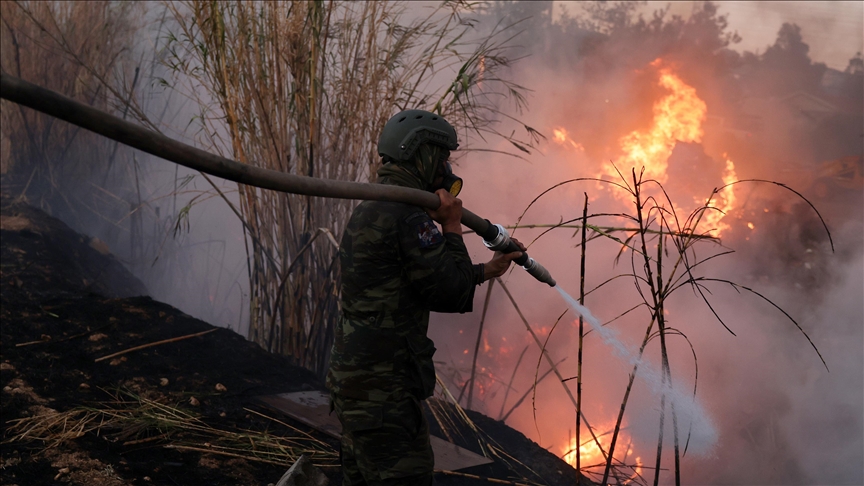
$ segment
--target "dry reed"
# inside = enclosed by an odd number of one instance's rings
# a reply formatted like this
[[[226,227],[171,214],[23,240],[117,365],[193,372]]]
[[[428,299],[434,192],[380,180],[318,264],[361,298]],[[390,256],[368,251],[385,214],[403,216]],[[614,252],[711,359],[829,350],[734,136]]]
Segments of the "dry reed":
[[[699,226],[705,213],[715,209],[711,202],[718,192],[743,182],[754,182],[774,184],[790,191],[806,202],[818,216],[833,247],[830,233],[817,209],[798,192],[780,183],[761,180],[737,181],[715,189],[703,204],[684,218],[680,218],[664,189],[656,180],[645,180],[634,169],[629,181],[621,174],[621,182],[584,178],[568,180],[551,187],[532,200],[515,226],[546,228],[538,238],[555,229],[569,227],[583,230],[581,246],[584,267],[585,243],[600,236],[632,250],[630,272],[609,278],[586,293],[583,288],[579,290],[581,299],[619,277],[631,277],[642,302],[609,321],[606,325],[643,306],[649,311],[649,321],[622,400],[607,452],[600,448],[606,460],[602,465],[581,465],[580,473],[588,474],[607,485],[611,477],[620,483],[625,477],[630,482],[645,484],[645,479],[630,465],[625,464],[626,458],[616,458],[615,453],[624,415],[639,366],[648,343],[655,339],[660,340],[662,390],[670,389],[672,382],[667,336],[682,336],[690,347],[696,369],[693,388],[694,400],[698,381],[698,362],[696,352],[686,335],[680,330],[668,326],[664,304],[671,294],[682,287],[692,287],[695,295],[703,301],[721,325],[730,330],[711,304],[707,285],[720,283],[760,298],[781,312],[802,334],[824,364],[824,360],[814,343],[796,320],[776,304],[755,290],[728,280],[698,275],[693,270],[703,263],[732,252],[723,250],[705,257],[698,257],[695,245],[706,242],[720,243],[711,233],[712,228],[703,229]],[[553,225],[518,225],[522,218],[531,206],[554,189],[570,183],[591,181],[609,184],[626,191],[633,199],[634,214],[589,214]],[[641,466],[654,472],[653,484],[659,484],[660,471],[669,470],[662,467],[666,406],[668,401],[672,419],[674,470],[674,483],[680,484],[681,456],[686,453],[690,435],[688,431],[682,452],[681,437],[674,400],[664,391],[660,398],[660,426],[654,467]],[[632,225],[603,227],[587,224],[588,218],[619,217]],[[663,258],[671,253],[674,258],[672,265]],[[574,400],[574,407],[584,421],[579,405]],[[590,230],[594,235],[586,239],[584,230]],[[657,253],[649,254],[649,248],[653,243]],[[565,390],[572,401],[572,395],[565,385]],[[590,469],[603,468],[602,474]],[[634,473],[626,473],[623,469],[631,469]],[[624,233],[621,238],[612,233]],[[592,440],[599,446],[596,435]],[[578,219],[582,224],[573,225]],[[554,325],[546,341],[555,329]]]
[[[433,109],[450,119],[462,132],[495,133],[493,118],[498,116],[496,95],[506,94],[523,103],[522,90],[496,74],[509,63],[503,43],[493,35],[471,44],[463,39],[468,27],[462,24],[460,6],[450,3],[412,21],[405,21],[405,4],[372,2],[188,2],[167,4],[177,27],[169,36],[167,64],[175,71],[174,89],[182,90],[199,105],[202,143],[241,162],[292,173],[324,178],[357,181],[373,181],[379,162],[375,143],[382,125],[395,111],[409,107]],[[324,239],[311,240],[322,229],[339,236],[355,203],[349,201],[314,198],[239,186],[239,214],[247,234],[247,255],[251,297],[249,338],[269,350],[291,356],[295,363],[322,374],[326,371],[337,309],[337,249]],[[525,149],[540,136],[526,126],[527,143],[508,138],[517,146]]]
[[[133,77],[133,70],[127,55],[132,45],[139,8],[133,4],[121,2],[59,2],[15,1],[0,3],[0,65],[4,71],[104,110],[121,112]],[[78,218],[80,212],[109,213],[114,201],[105,200],[102,193],[91,191],[88,182],[106,172],[113,146],[102,138],[74,126],[5,101],[0,104],[0,137],[5,145],[2,172],[16,181],[9,186],[19,191],[16,195],[50,212],[62,211],[70,218]]]
[[[289,429],[289,435],[279,435],[266,431],[218,428],[207,424],[205,419],[182,408],[151,400],[126,391],[118,393],[109,401],[90,407],[77,407],[64,412],[47,409],[32,416],[11,421],[7,433],[12,436],[3,442],[26,441],[39,441],[47,450],[90,433],[96,433],[113,442],[128,446],[150,443],[173,449],[190,450],[285,466],[291,464],[302,454],[307,454],[319,466],[337,466],[338,454],[328,444],[282,422],[252,410],[246,410],[272,423],[277,423]]]

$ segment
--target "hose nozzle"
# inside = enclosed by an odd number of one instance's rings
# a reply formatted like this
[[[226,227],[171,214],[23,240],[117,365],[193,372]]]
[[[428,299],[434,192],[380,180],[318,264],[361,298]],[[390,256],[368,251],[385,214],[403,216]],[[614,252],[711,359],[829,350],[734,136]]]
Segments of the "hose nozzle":
[[[545,283],[552,287],[556,287],[557,283],[551,276],[548,270],[534,259],[529,257],[528,262],[522,265],[525,270],[536,279],[541,282]]]

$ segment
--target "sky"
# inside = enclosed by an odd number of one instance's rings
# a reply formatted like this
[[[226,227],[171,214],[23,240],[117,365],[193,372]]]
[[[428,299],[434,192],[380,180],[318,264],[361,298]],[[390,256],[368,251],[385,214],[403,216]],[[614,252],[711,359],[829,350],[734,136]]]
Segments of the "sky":
[[[840,70],[845,69],[850,58],[864,49],[864,2],[856,1],[724,1],[716,3],[721,14],[728,14],[729,30],[738,32],[743,41],[731,47],[737,51],[763,52],[766,47],[773,44],[782,23],[795,23],[801,27],[804,40],[810,47],[811,59],[824,63],[829,67]],[[650,1],[639,10],[647,17],[654,11],[669,5],[671,14],[686,18],[695,7],[703,2],[691,1],[668,2]],[[564,1],[555,1],[554,12],[559,12],[561,8],[574,12],[581,8],[576,2]]]

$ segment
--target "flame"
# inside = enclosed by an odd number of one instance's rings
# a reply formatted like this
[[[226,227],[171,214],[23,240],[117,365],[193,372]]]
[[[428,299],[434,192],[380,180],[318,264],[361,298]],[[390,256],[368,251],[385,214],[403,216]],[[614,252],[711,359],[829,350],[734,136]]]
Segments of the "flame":
[[[660,67],[658,84],[669,92],[654,103],[652,126],[646,130],[630,132],[619,140],[623,154],[612,163],[603,164],[601,177],[608,176],[615,180],[620,178],[619,172],[628,178],[633,168],[638,172],[644,168],[643,180],[653,179],[663,184],[667,183],[668,160],[678,142],[701,143],[704,132],[701,124],[706,120],[707,104],[698,97],[695,89],[684,82],[667,67]],[[704,197],[694,197],[695,208],[706,206],[711,209],[704,210],[700,219],[700,227],[713,236],[718,236],[729,226],[721,221],[727,212],[734,207],[735,195],[731,188],[727,188],[713,196],[706,204]],[[724,185],[737,180],[734,163],[727,158],[723,175]],[[567,139],[566,131],[560,129],[563,138],[559,138],[558,130],[554,130],[555,140],[564,143]],[[619,190],[614,192],[616,197],[624,201],[629,200],[629,194]],[[661,66],[662,62],[658,59],[650,64],[656,67]]]
[[[583,466],[587,466],[604,463],[603,454],[597,444],[592,440],[585,441],[581,446],[577,446],[577,439],[572,436],[562,450],[562,456],[563,460],[572,466],[576,466],[576,454],[579,453],[580,463]],[[602,444],[601,438],[598,438]]]
[[[661,68],[660,73],[659,85],[670,91],[653,105],[653,125],[646,131],[635,131],[623,137],[620,142],[624,154],[615,161],[615,165],[626,177],[634,167],[638,172],[644,165],[646,178],[655,179],[661,183],[665,183],[667,179],[667,161],[678,141],[700,143],[704,132],[701,126],[706,117],[707,106],[697,95],[694,88],[686,84],[668,68]],[[617,179],[618,173],[612,164],[606,164],[603,169],[606,174]]]
[[[556,143],[563,145],[568,145],[578,151],[584,151],[582,144],[576,142],[570,138],[569,134],[565,128],[561,127],[553,129],[553,138]]]
[[[729,228],[729,225],[722,221],[726,213],[734,207],[736,199],[735,194],[731,186],[728,186],[717,193],[706,205],[709,209],[704,212],[701,222],[712,236],[719,237],[723,231]],[[727,159],[723,178],[724,185],[730,184],[738,179],[735,170],[734,163]],[[697,204],[701,204],[700,198],[693,198]],[[748,226],[753,225],[750,222]]]
[[[579,453],[580,465],[583,468],[605,464],[604,454],[593,439],[583,440],[582,445],[577,447],[577,438],[571,437],[567,443],[562,449],[562,459],[572,466],[576,466],[576,454]],[[641,475],[643,463],[641,457],[636,456],[632,463],[632,469],[633,473],[629,478],[623,479],[622,483],[626,484]],[[631,442],[624,454],[624,462],[630,464],[626,459],[634,453]],[[608,446],[603,439],[607,436],[601,436],[597,438],[604,450],[608,450]],[[624,434],[619,435],[619,445],[623,440],[630,441],[625,439]],[[614,455],[618,456],[619,448]],[[625,470],[621,468],[618,470]]]

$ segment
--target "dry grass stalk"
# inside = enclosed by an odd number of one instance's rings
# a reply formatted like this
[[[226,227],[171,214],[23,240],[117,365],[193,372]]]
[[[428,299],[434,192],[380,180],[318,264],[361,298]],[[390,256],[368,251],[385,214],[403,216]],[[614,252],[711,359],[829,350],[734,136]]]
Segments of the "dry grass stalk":
[[[435,470],[435,473],[445,474],[447,475],[461,477],[488,482],[494,484],[501,484],[517,486],[530,486],[529,484],[525,483],[511,481],[494,478],[459,472],[442,470]]]
[[[124,99],[118,94],[129,90],[132,68],[126,55],[132,46],[139,7],[131,3],[10,1],[0,3],[0,65],[4,71],[107,111],[113,111]],[[4,101],[0,105],[0,138],[10,142],[3,161],[3,172],[23,183],[20,194],[28,199],[30,203],[48,210],[61,210],[74,217],[82,210],[92,209],[98,212],[107,212],[109,205],[87,190],[82,190],[89,180],[105,172],[112,145],[97,136],[67,123],[57,123],[55,119]]]
[[[156,346],[175,342],[208,334],[218,330],[218,328],[200,332],[154,342],[134,347],[114,353],[95,359],[95,362],[99,362],[129,353]]]
[[[446,5],[415,21],[403,22],[403,5],[389,2],[216,2],[194,1],[168,5],[178,26],[168,38],[169,65],[176,70],[176,89],[183,90],[200,105],[203,143],[242,162],[296,174],[353,181],[373,180],[379,161],[375,144],[380,128],[394,111],[407,107],[435,108],[463,130],[469,126],[481,133],[495,132],[490,119],[496,112],[493,96],[503,90],[520,100],[520,89],[495,76],[495,70],[508,64],[501,46],[488,39],[467,50],[458,5]],[[354,204],[350,201],[319,199],[240,186],[240,213],[249,239],[247,246],[250,287],[250,338],[267,349],[294,357],[296,363],[321,373],[325,371],[337,308],[335,278],[336,249],[323,240],[310,241],[319,227],[339,236]],[[455,74],[456,82],[446,84],[434,72]],[[477,94],[481,67],[485,72],[483,93]]]
[[[641,172],[638,176],[633,169],[630,182],[621,174],[621,183],[590,178],[573,179],[556,184],[535,197],[521,215],[519,221],[533,204],[554,189],[570,183],[589,181],[609,184],[625,191],[632,196],[635,210],[633,214],[603,214],[587,215],[547,227],[543,234],[561,227],[578,227],[590,229],[597,237],[607,238],[624,248],[631,248],[631,272],[610,278],[585,294],[589,294],[619,277],[631,277],[643,301],[610,321],[606,325],[643,306],[649,310],[649,321],[625,390],[605,461],[601,484],[608,484],[610,477],[620,481],[645,482],[636,472],[625,474],[618,469],[630,467],[614,456],[623,418],[637,372],[647,345],[654,338],[660,338],[662,390],[656,465],[652,467],[641,466],[655,471],[654,484],[659,483],[659,473],[668,469],[661,468],[666,399],[670,398],[670,408],[673,422],[674,474],[676,484],[680,484],[680,461],[689,444],[689,431],[682,451],[675,403],[666,393],[672,386],[671,368],[668,356],[667,336],[682,336],[690,346],[696,369],[693,391],[694,400],[698,381],[698,362],[695,350],[684,332],[666,325],[664,306],[666,299],[679,288],[687,286],[706,304],[721,325],[731,332],[710,302],[707,293],[708,283],[719,283],[730,286],[738,291],[744,290],[768,303],[783,314],[802,333],[824,365],[825,360],[811,339],[796,320],[776,304],[757,291],[728,280],[701,276],[694,273],[694,268],[712,259],[732,252],[723,250],[705,257],[697,257],[695,244],[706,241],[720,242],[710,232],[697,229],[705,213],[717,210],[711,202],[718,192],[743,182],[755,182],[772,184],[790,191],[806,202],[817,215],[833,248],[830,232],[818,211],[803,195],[783,184],[764,180],[746,180],[732,182],[714,190],[705,203],[684,218],[679,218],[674,205],[661,185],[655,180],[643,180]],[[622,218],[636,227],[623,226],[601,227],[587,224],[587,218],[608,217]],[[675,264],[664,263],[664,257],[673,251]],[[647,251],[651,243],[656,245],[657,253],[653,256]],[[585,469],[598,466],[582,466],[581,471],[593,474]],[[581,225],[570,225],[579,219],[583,220]],[[611,233],[624,233],[623,239]],[[648,194],[649,185],[653,192]]]
[[[125,397],[118,395],[96,407],[79,407],[63,412],[47,409],[41,414],[11,421],[7,432],[13,436],[3,442],[24,441],[40,441],[48,449],[92,432],[102,435],[113,441],[123,441],[124,446],[152,442],[160,443],[169,448],[192,450],[280,465],[290,464],[302,454],[308,454],[318,466],[334,466],[338,464],[338,454],[328,444],[290,426],[259,413],[261,417],[286,426],[296,435],[280,436],[265,432],[240,429],[221,429],[210,426],[200,417],[188,411],[141,397],[125,392]]]

